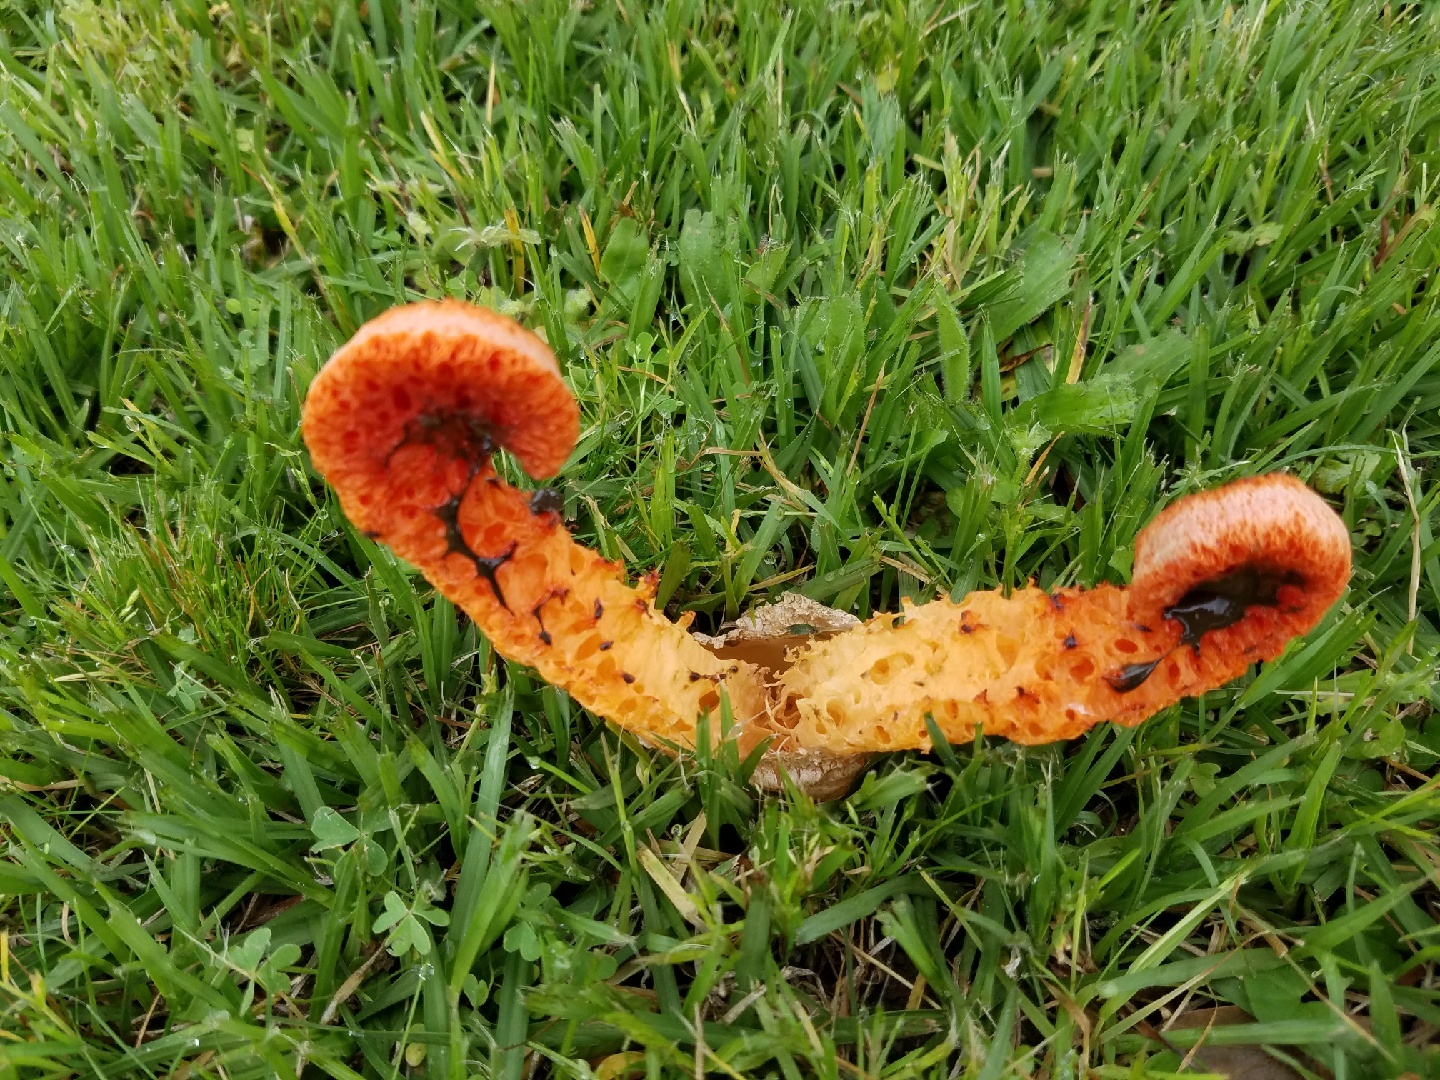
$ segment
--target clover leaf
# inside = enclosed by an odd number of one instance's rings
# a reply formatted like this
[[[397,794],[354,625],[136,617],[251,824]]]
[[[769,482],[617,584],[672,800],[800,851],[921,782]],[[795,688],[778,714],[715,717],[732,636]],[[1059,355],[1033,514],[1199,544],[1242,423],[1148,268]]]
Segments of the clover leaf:
[[[384,897],[384,910],[374,921],[373,928],[376,933],[389,932],[386,942],[387,950],[394,956],[399,957],[412,949],[422,956],[428,955],[433,946],[429,933],[423,923],[435,926],[446,926],[449,922],[449,914],[443,910],[431,907],[426,897],[417,894],[413,906],[407,906],[397,893],[391,889]]]
[[[311,829],[317,840],[311,849],[315,851],[320,851],[349,844],[360,837],[360,831],[332,808],[325,806],[317,810],[311,823]]]

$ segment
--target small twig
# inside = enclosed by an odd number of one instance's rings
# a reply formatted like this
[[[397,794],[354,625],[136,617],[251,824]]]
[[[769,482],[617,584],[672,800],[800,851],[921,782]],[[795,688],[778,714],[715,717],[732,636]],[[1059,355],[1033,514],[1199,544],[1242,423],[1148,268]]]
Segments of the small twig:
[[[846,471],[847,475],[854,469],[861,443],[864,437],[877,396],[885,375],[883,362],[871,391],[870,397],[860,426]]]
[[[157,991],[152,999],[151,1003],[143,1017],[140,1029],[137,1034],[133,1045],[137,1049],[141,1046],[145,1036],[148,1032],[148,1026],[156,1008],[161,999],[161,994]]]
[[[1176,1072],[1181,1073],[1186,1071],[1208,1037],[1216,1021],[1217,1011],[1213,1009],[1204,1030],[1184,1056]]]
[[[897,557],[883,555],[879,557],[879,561],[915,578],[928,587],[934,584],[930,576],[914,564],[905,562]]]
[[[327,1005],[320,1019],[321,1027],[332,1023],[340,1007],[353,995],[369,976],[377,964],[388,954],[378,941],[374,950],[366,960],[343,982]]]
[[[1408,597],[1407,621],[1412,624],[1417,620],[1418,604],[1418,594],[1422,567],[1421,520],[1406,460],[1409,451],[1408,436],[1394,435],[1398,465],[1405,493],[1412,517],[1412,558]],[[1414,655],[1414,633],[1407,643],[1407,655]]]
[[[1066,377],[1066,384],[1073,384],[1077,382],[1082,371],[1087,349],[1089,330],[1093,306],[1093,294],[1087,294],[1086,304],[1082,314],[1081,323],[1070,359]]]
[[[786,477],[775,462],[765,441],[762,433],[757,433],[758,448],[756,452],[760,459],[763,467],[790,497],[797,507],[803,510],[808,508],[805,498],[806,493]]]
[[[1430,782],[1432,778],[1426,774],[1411,767],[1391,757],[1380,758],[1389,768],[1422,782]]]
[[[915,983],[905,978],[863,948],[851,942],[851,947],[860,958],[903,986],[909,992],[913,992],[915,988]]]
[[[79,779],[58,782],[46,785],[33,785],[14,780],[7,777],[4,781],[5,786],[21,791],[32,793],[72,789],[84,786],[84,781]]]

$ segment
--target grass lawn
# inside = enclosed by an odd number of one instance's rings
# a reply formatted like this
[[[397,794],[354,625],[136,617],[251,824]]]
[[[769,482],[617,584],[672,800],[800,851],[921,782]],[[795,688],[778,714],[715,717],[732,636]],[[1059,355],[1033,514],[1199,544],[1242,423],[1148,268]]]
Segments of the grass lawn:
[[[1434,6],[1349,2],[830,3],[450,0],[9,0],[0,19],[0,1077],[781,1077],[1127,1077],[1205,1071],[1208,1047],[1267,1047],[1307,1076],[1440,1075],[1440,689],[1440,274],[1440,15]],[[660,569],[663,601],[707,631],[790,588],[859,615],[975,588],[1126,581],[1134,533],[1177,494],[1283,468],[1325,493],[1351,529],[1357,566],[1348,596],[1281,660],[1129,731],[1105,725],[1073,743],[1024,749],[996,740],[888,757],[842,802],[755,796],[731,752],[673,760],[642,747],[511,665],[407,567],[353,530],[311,468],[296,431],[305,388],[331,350],[390,304],[447,294],[495,306],[544,331],[583,407],[582,438],[560,481],[576,534],[636,570]]]

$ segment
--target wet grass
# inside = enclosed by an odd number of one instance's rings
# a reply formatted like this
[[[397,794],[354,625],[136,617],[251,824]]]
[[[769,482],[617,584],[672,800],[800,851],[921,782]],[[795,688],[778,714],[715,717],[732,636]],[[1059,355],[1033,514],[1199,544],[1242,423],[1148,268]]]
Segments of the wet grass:
[[[1440,175],[1440,21],[1432,7],[1349,3],[993,4],[560,4],[76,0],[0,5],[0,893],[0,1077],[948,1077],[1161,1075],[1204,1067],[1206,1046],[1267,1046],[1314,1075],[1433,1074],[1440,1015],[1436,670],[1440,632],[1440,292],[1434,210]],[[1284,467],[1327,494],[1353,531],[1352,589],[1321,627],[1274,665],[1130,730],[1028,751],[993,741],[886,759],[846,802],[754,797],[727,754],[675,762],[646,751],[493,655],[470,623],[345,521],[299,445],[297,407],[318,365],[358,324],[395,302],[442,294],[493,304],[544,330],[584,408],[584,436],[561,480],[576,532],[637,570],[659,568],[665,602],[711,627],[790,587],[859,614],[976,587],[1125,580],[1134,533],[1171,497],[1235,477]]]

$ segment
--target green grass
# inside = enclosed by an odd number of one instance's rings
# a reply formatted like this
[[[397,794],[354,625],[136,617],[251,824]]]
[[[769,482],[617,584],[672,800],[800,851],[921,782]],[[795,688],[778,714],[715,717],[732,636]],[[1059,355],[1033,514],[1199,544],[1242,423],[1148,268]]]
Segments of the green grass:
[[[1207,1044],[1258,1044],[1340,1078],[1440,1072],[1440,935],[1437,651],[1440,647],[1440,231],[1440,18],[1432,6],[1331,3],[801,3],[536,3],[11,0],[0,10],[0,904],[0,1077],[783,1077],[1118,1077],[1175,1073],[1203,1029],[1166,1026],[1177,1010],[1239,1004],[1252,1019],[1209,1029]],[[1032,750],[992,741],[885,759],[849,800],[825,806],[749,793],[731,753],[676,762],[643,749],[513,667],[406,567],[352,531],[297,438],[298,405],[320,362],[364,320],[398,301],[445,293],[499,306],[546,332],[584,409],[583,437],[561,480],[576,533],[636,569],[660,568],[664,600],[710,628],[791,587],[860,614],[970,588],[1126,579],[1133,535],[1171,497],[1238,476],[1285,467],[1327,493],[1353,532],[1357,565],[1350,592],[1322,626],[1273,665],[1130,730]]]

